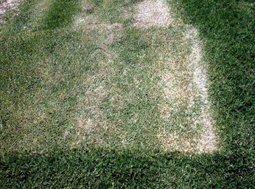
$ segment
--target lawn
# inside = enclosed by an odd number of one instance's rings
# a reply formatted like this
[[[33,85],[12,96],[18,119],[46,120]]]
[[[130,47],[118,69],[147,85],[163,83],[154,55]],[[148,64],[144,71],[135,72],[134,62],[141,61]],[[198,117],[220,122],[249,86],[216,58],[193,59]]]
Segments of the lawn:
[[[176,0],[170,1],[143,1],[127,0],[123,1],[83,0],[67,1],[57,0],[26,0],[21,3],[18,9],[11,10],[1,17],[0,42],[1,71],[0,116],[0,165],[1,185],[5,188],[37,188],[219,188],[253,188],[255,175],[254,150],[254,111],[255,91],[254,82],[255,70],[254,19],[255,3],[245,1],[228,1],[224,2],[211,0],[195,1]]]

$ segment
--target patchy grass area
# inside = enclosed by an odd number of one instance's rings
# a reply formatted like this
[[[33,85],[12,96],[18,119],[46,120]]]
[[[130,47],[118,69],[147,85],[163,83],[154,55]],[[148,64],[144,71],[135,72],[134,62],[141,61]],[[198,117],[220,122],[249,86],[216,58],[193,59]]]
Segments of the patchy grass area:
[[[191,27],[180,22],[170,27],[168,19],[174,23],[166,3],[162,1],[144,1],[136,5],[130,2],[121,3],[84,1],[80,2],[50,2],[45,0],[32,2],[30,9],[23,5],[27,11],[20,19],[18,14],[9,27],[2,31],[5,43],[3,49],[4,65],[7,70],[5,78],[11,79],[4,85],[7,90],[2,93],[11,101],[3,104],[5,111],[2,119],[4,123],[3,142],[7,144],[1,146],[8,151],[46,151],[54,146],[61,146],[65,148],[87,147],[92,146],[114,149],[129,148],[161,149],[165,151],[210,152],[216,149],[216,142],[207,137],[203,139],[206,131],[213,133],[211,124],[210,115],[204,112],[209,110],[209,104],[206,86],[207,82],[200,79],[203,75],[202,54],[198,35],[191,31]],[[213,144],[208,147],[207,142]],[[12,84],[16,80],[18,84]],[[10,120],[6,115],[11,116]],[[204,85],[202,90],[200,85]]]
[[[243,22],[239,17],[232,18],[232,12],[240,16],[249,6],[249,11],[245,14],[249,24],[237,26],[243,37],[253,37],[251,28],[254,27],[253,14],[253,4],[231,1],[231,5],[216,2],[215,6],[225,7],[219,11],[213,6],[195,8],[205,3],[211,4],[209,0],[194,4],[188,1],[141,1],[127,0],[123,1],[91,0],[63,1],[35,0],[23,2],[18,13],[7,12],[5,26],[0,30],[1,84],[0,156],[1,185],[6,187],[21,187],[118,188],[124,187],[153,188],[174,188],[249,187],[253,186],[254,167],[253,150],[254,146],[252,120],[254,89],[253,81],[252,54],[248,53],[245,61],[236,54],[221,50],[216,52],[225,54],[231,63],[234,58],[241,61],[243,66],[233,70],[222,62],[224,56],[212,55],[217,48],[232,47],[231,40],[220,41],[222,35],[213,36],[223,28],[227,31],[229,26],[225,24],[225,16],[213,18],[210,22],[203,17],[209,12],[214,15],[227,15],[236,23]],[[247,102],[250,108],[234,112],[231,99],[240,99],[240,104]],[[241,91],[233,85],[232,81],[241,82],[239,86],[248,91],[245,99],[240,98]],[[217,28],[208,37],[205,32],[213,26]],[[254,52],[254,46],[248,43],[247,52]],[[219,141],[216,134],[222,136]],[[187,23],[188,18],[194,22]],[[235,38],[239,44],[243,43],[239,40]],[[222,89],[228,89],[228,93]],[[236,126],[232,128],[234,122]]]

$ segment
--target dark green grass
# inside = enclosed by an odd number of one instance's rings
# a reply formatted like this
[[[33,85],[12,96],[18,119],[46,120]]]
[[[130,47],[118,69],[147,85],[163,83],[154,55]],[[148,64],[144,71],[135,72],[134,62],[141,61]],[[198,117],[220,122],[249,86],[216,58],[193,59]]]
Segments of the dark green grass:
[[[210,155],[203,155],[195,157],[189,156],[184,156],[177,152],[175,153],[161,154],[156,151],[154,152],[139,151],[135,150],[129,151],[111,151],[103,149],[93,149],[91,150],[77,149],[72,151],[64,151],[58,150],[54,153],[46,154],[42,155],[38,154],[9,154],[1,164],[1,185],[6,188],[10,188],[14,187],[18,188],[22,187],[61,188],[65,187],[74,188],[252,188],[254,183],[253,181],[254,175],[249,167],[246,166],[244,161],[237,164],[232,164],[236,161],[230,157],[218,154]]]
[[[210,79],[212,83],[210,93],[214,100],[214,108],[217,113],[217,124],[221,131],[221,138],[224,144],[223,153],[218,153],[203,155],[189,155],[176,152],[164,154],[160,151],[130,150],[121,150],[117,151],[97,148],[87,149],[64,150],[57,145],[45,153],[17,152],[10,152],[0,156],[0,187],[5,188],[62,188],[66,187],[73,188],[217,188],[254,188],[255,182],[254,122],[255,112],[254,106],[255,98],[255,65],[255,47],[254,43],[255,19],[254,6],[241,7],[238,1],[216,1],[212,0],[192,1],[180,0],[178,5],[187,22],[190,22],[200,29],[201,34],[206,43],[207,60],[210,65]],[[16,109],[20,111],[28,105],[29,95],[44,87],[38,69],[34,64],[35,61],[40,61],[41,57],[51,56],[60,48],[58,44],[77,40],[74,34],[67,33],[59,28],[66,26],[69,22],[59,19],[60,23],[50,22],[48,30],[28,36],[21,30],[12,30],[16,36],[6,35],[1,35],[0,47],[1,75],[1,121],[0,136],[10,138],[19,132],[19,117],[14,117]],[[98,70],[93,58],[86,61],[85,70],[69,70],[68,75],[62,76],[70,81],[69,91],[66,98],[72,98],[72,87],[77,81],[75,77],[83,74],[90,69]],[[50,89],[47,97],[57,98],[60,93],[64,83],[56,77],[52,82],[57,81],[56,85]],[[68,100],[68,104],[62,106],[57,116],[64,119],[66,112],[70,111],[76,103]],[[41,125],[46,124],[58,127],[69,123],[63,123],[65,119],[55,123],[49,123],[44,119]],[[86,58],[95,48],[93,44],[88,42],[87,47]],[[50,102],[47,106],[49,115],[54,117],[55,112],[50,109]],[[57,63],[53,69],[53,73],[62,68]],[[21,29],[26,19],[22,17],[19,20]],[[9,125],[7,134],[3,135],[2,129]],[[133,62],[132,57],[123,57],[128,61]],[[139,44],[142,48],[146,48],[146,42]],[[63,57],[57,57],[62,61],[70,62]],[[48,16],[53,20],[59,16]],[[48,132],[42,129],[39,133]],[[25,8],[29,14],[29,7]]]
[[[64,0],[66,1],[60,0],[54,0],[46,17],[45,18],[43,25],[43,29],[52,29],[61,27],[65,26],[69,23],[70,23],[73,17],[76,13],[78,9],[79,1],[80,0]]]

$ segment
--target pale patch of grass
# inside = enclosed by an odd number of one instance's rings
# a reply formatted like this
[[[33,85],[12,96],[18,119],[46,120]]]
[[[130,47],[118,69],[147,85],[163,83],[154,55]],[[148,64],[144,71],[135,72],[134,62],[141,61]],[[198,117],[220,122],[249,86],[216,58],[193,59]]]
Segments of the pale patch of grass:
[[[215,143],[211,123],[211,119],[208,113],[209,109],[209,105],[203,106],[203,102],[208,103],[205,83],[207,82],[204,75],[200,76],[199,74],[203,74],[199,66],[202,57],[200,47],[190,27],[185,25],[180,20],[174,28],[162,28],[148,28],[155,25],[146,22],[142,23],[147,26],[143,30],[132,28],[126,28],[120,23],[106,23],[92,14],[82,17],[88,21],[74,21],[75,30],[80,31],[87,29],[94,32],[99,53],[103,58],[98,64],[100,69],[86,80],[84,85],[89,86],[85,93],[85,97],[81,98],[79,102],[83,116],[78,115],[77,119],[76,134],[79,137],[73,145],[78,144],[88,145],[95,144],[101,146],[115,147],[119,148],[128,146],[135,148],[138,146],[148,148],[161,148],[167,151],[177,150],[187,152],[211,152],[216,149],[213,144]],[[148,117],[149,110],[146,106],[142,105],[144,96],[138,97],[141,90],[150,98],[158,100],[153,101],[159,112],[154,112],[155,119],[149,123],[145,121]],[[161,2],[149,2],[156,5],[157,11],[164,10],[168,10],[165,4]],[[85,129],[88,121],[92,123],[94,132],[91,132],[86,129],[81,130],[81,122]],[[162,20],[171,18],[169,11],[157,17],[163,16]],[[147,0],[137,5],[146,7]],[[141,115],[141,110],[134,108],[140,106],[143,110]],[[150,130],[150,124],[155,126]],[[102,5],[103,9],[108,6]],[[148,134],[137,134],[143,132]],[[212,140],[206,143],[207,139]],[[140,8],[135,8],[137,12]],[[149,108],[152,104],[147,104]],[[210,143],[210,149],[207,148]]]
[[[254,2],[250,2],[240,1],[238,4],[240,5],[238,7],[246,11],[251,14],[253,14],[253,12],[255,8],[255,3]]]
[[[192,137],[192,138],[185,137],[178,134],[174,132],[172,133],[167,132],[165,133],[163,132],[157,136],[160,141],[164,151],[179,151],[186,152],[191,153],[189,152],[197,153],[201,152],[197,147],[198,140]]]
[[[201,113],[197,121],[197,122],[203,126],[202,128],[203,132],[199,145],[201,149],[201,151],[212,152],[217,149],[217,145],[215,133],[213,126],[214,121],[213,121],[209,98],[208,93],[208,88],[209,84],[207,72],[207,65],[203,60],[203,56],[201,41],[199,40],[199,36],[198,31],[194,28],[193,28],[189,30],[188,31],[186,35],[186,39],[190,40],[192,44],[191,53],[188,58],[190,63],[190,65],[194,71],[193,72],[193,77],[192,77],[195,88],[198,94],[197,95],[200,99],[201,103],[200,104],[201,109]]]
[[[94,10],[88,10],[92,20],[98,15],[96,22],[98,27],[89,28],[85,22],[76,26],[71,22],[74,14],[78,13],[80,0],[52,0],[52,4],[43,11],[45,17],[40,25],[35,23],[33,13],[37,0],[29,0],[21,6],[20,13],[12,17],[12,11],[5,15],[10,15],[0,33],[0,55],[1,59],[0,70],[0,185],[4,188],[30,188],[38,186],[48,188],[215,188],[253,188],[254,184],[254,98],[254,40],[254,8],[250,7],[248,11],[240,6],[238,1],[223,1],[205,0],[197,1],[183,0],[173,1],[177,9],[184,12],[188,23],[194,23],[199,30],[189,25],[185,25],[181,22],[163,27],[154,26],[146,28],[132,27],[135,21],[135,15],[127,13],[129,9],[134,10],[132,6],[142,0],[86,0],[96,6]],[[216,150],[212,133],[215,119],[224,145],[221,151]],[[211,84],[207,78],[207,64],[210,64],[209,71]],[[119,8],[124,9],[122,18],[119,17]],[[115,28],[115,23],[121,24],[123,28]],[[212,104],[216,114],[212,110],[210,98],[214,98]],[[252,0],[244,0],[245,4]],[[200,40],[199,32],[204,41]]]
[[[167,5],[165,1],[159,0],[149,1],[151,0],[144,0],[136,6],[136,11],[137,13],[135,17],[136,19],[136,21],[134,25],[140,27],[162,26],[165,27],[169,26],[173,20],[173,19],[169,13],[169,10]]]
[[[67,147],[75,148],[84,146],[88,148],[97,147],[120,149],[125,148],[161,149],[165,151],[177,150],[187,152],[194,152],[203,151],[201,146],[207,146],[202,142],[212,138],[209,132],[205,132],[204,124],[208,122],[209,112],[210,107],[200,107],[205,100],[204,95],[206,87],[204,86],[205,78],[198,76],[203,73],[196,66],[197,62],[201,61],[199,44],[195,42],[193,32],[186,34],[188,27],[180,22],[175,25],[159,25],[143,23],[149,27],[134,27],[136,16],[134,12],[140,10],[128,1],[123,3],[117,2],[82,1],[80,8],[70,7],[79,12],[76,17],[68,18],[71,26],[66,26],[65,17],[61,19],[61,23],[57,23],[55,19],[63,14],[53,12],[54,5],[61,12],[66,10],[65,3],[59,5],[55,2],[51,3],[46,0],[36,2],[27,9],[27,16],[31,20],[24,25],[32,24],[28,32],[21,32],[14,36],[22,42],[24,38],[34,45],[25,44],[28,59],[31,61],[31,67],[35,67],[33,76],[38,76],[38,87],[29,93],[32,97],[24,97],[24,101],[17,106],[18,112],[14,113],[16,107],[7,106],[17,123],[23,123],[18,140],[20,145],[13,145],[15,149],[32,151],[36,150],[40,151],[48,141],[56,141],[48,146],[50,148],[57,144],[63,148]],[[163,14],[157,14],[158,19],[163,15],[162,22],[172,18],[166,4],[157,0],[158,3],[154,12],[167,11]],[[45,7],[38,13],[41,21],[33,16],[40,6]],[[120,12],[131,11],[131,13],[120,17]],[[27,74],[28,80],[34,81],[31,74]],[[197,87],[202,84],[202,89]],[[43,23],[48,24],[44,28]],[[104,12],[108,14],[103,17]],[[38,136],[41,131],[43,135]],[[35,66],[32,62],[37,62]]]
[[[74,27],[76,27],[80,25],[85,26],[98,23],[98,21],[96,17],[92,14],[94,11],[96,5],[91,1],[87,0],[82,0],[81,3],[80,10],[78,14],[76,14],[73,20]]]
[[[75,30],[85,34],[86,36],[81,35],[81,42],[83,42],[83,37],[88,37],[96,45],[96,50],[91,55],[97,63],[97,70],[92,71],[90,74],[84,74],[81,78],[83,81],[81,85],[84,86],[82,94],[77,98],[77,106],[75,119],[78,121],[72,127],[68,128],[65,135],[70,137],[74,141],[71,146],[72,148],[80,146],[95,145],[95,146],[108,147],[114,143],[117,129],[119,133],[120,128],[116,128],[115,124],[110,124],[105,113],[108,108],[104,103],[104,99],[111,97],[111,101],[118,99],[118,93],[115,85],[114,78],[117,75],[118,69],[115,61],[118,57],[118,53],[111,48],[112,43],[121,37],[121,31],[116,29],[116,27],[112,24],[99,23],[95,25],[88,26],[85,24],[80,23],[80,26],[75,26]],[[88,35],[83,31],[89,31],[91,35]],[[88,29],[89,26],[90,30],[84,30],[85,28]]]
[[[189,29],[190,25],[183,27],[176,27],[175,31],[180,36],[172,40],[171,44],[165,43],[161,53],[160,61],[164,68],[160,75],[163,92],[163,98],[160,104],[161,114],[162,119],[166,121],[166,124],[163,128],[164,133],[160,132],[159,135],[159,139],[162,143],[165,150],[171,150],[175,148],[182,151],[189,152],[211,152],[217,149],[216,146],[216,138],[213,130],[212,119],[210,112],[210,108],[207,90],[208,83],[207,78],[205,64],[202,60],[202,55],[201,44],[198,40],[197,30]]]
[[[2,29],[2,25],[4,25],[6,21],[7,20],[9,19],[18,13],[19,10],[18,7],[20,5],[21,1],[15,0],[0,0],[0,29]]]
[[[4,14],[5,12],[9,10],[16,9],[18,6],[20,2],[17,0],[1,0],[0,3],[0,16]]]

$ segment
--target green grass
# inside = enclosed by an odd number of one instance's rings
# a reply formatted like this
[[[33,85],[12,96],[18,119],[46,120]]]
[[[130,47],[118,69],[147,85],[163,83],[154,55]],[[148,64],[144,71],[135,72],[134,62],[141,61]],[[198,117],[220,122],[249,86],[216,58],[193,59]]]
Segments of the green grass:
[[[255,175],[254,161],[254,103],[255,99],[254,74],[254,3],[242,1],[225,1],[229,3],[209,0],[199,1],[179,1],[169,2],[187,23],[191,23],[199,29],[202,39],[205,43],[206,60],[209,64],[210,90],[218,130],[223,146],[221,150],[208,154],[195,154],[191,152],[173,151],[166,151],[157,137],[161,130],[167,128],[169,133],[176,132],[181,135],[180,140],[186,140],[200,135],[200,130],[194,130],[188,126],[186,118],[190,116],[184,106],[175,111],[174,121],[163,119],[159,104],[167,103],[162,96],[160,81],[162,70],[171,71],[168,67],[158,61],[161,55],[166,59],[168,53],[177,58],[176,69],[185,64],[185,56],[191,51],[185,47],[182,34],[186,28],[179,27],[153,28],[142,31],[137,28],[130,27],[134,21],[132,17],[133,11],[130,6],[137,2],[130,0],[124,1],[57,1],[38,0],[24,2],[18,15],[9,18],[0,32],[1,81],[0,106],[0,185],[4,188],[38,187],[47,188],[222,188],[253,188]],[[166,41],[177,41],[170,46],[174,53],[164,47],[170,47]],[[132,12],[127,17],[120,13],[128,10]],[[191,111],[197,115],[200,111],[198,107]],[[179,76],[181,81],[188,82],[186,78]],[[89,9],[94,9],[91,13],[85,12]],[[82,7],[82,2],[89,7]],[[38,5],[43,9],[38,12]],[[186,69],[185,65],[179,69]]]

